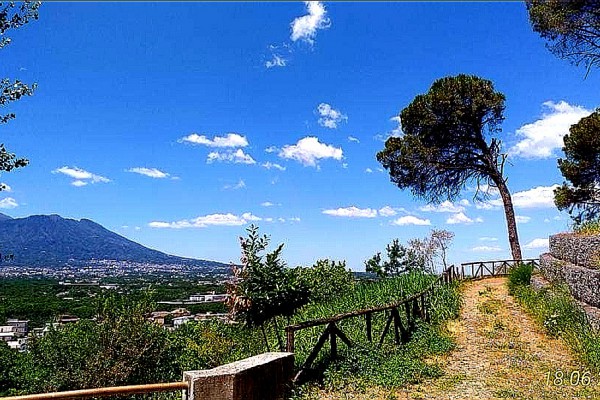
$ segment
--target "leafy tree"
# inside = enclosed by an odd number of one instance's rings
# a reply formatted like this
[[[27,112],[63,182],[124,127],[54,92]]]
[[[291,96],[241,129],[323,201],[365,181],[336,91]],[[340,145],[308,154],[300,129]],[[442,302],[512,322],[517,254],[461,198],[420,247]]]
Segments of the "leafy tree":
[[[592,67],[600,65],[600,6],[597,0],[527,0],[527,6],[530,21],[534,30],[539,33],[541,37],[548,41],[547,46],[551,52],[560,58],[569,60],[573,64],[577,66],[582,64],[587,68],[586,77]]]
[[[283,243],[274,250],[263,257],[260,253],[264,252],[268,246],[270,240],[266,235],[260,236],[258,232],[258,227],[251,225],[247,230],[248,238],[239,237],[242,250],[241,267],[233,266],[234,281],[226,286],[229,296],[227,304],[232,315],[237,319],[241,319],[249,326],[260,326],[264,330],[264,324],[272,320],[278,333],[276,316],[283,316],[290,317],[300,307],[308,302],[309,294],[308,289],[304,286],[295,272],[287,268],[284,262],[280,259]],[[280,347],[282,347],[282,339],[278,336]]]
[[[26,1],[16,8],[14,2],[6,3],[0,3],[0,50],[11,43],[11,39],[4,35],[11,29],[16,29],[28,23],[33,19],[38,19],[38,12],[41,2],[37,2]],[[9,78],[5,78],[0,81],[0,106],[6,106],[10,103],[18,100],[24,96],[31,96],[36,88],[35,83],[30,86],[18,80],[13,80]],[[29,161],[24,158],[17,158],[15,154],[8,151],[3,143],[0,146],[0,171],[10,171],[15,168],[26,166]],[[8,113],[0,116],[0,124],[6,123],[15,117],[15,113]],[[0,190],[5,189],[1,185]]]
[[[476,182],[478,189],[482,183],[497,188],[502,198],[513,259],[522,259],[511,196],[503,172],[507,154],[501,154],[501,142],[495,135],[501,132],[500,125],[503,119],[505,95],[495,91],[492,82],[475,76],[461,74],[436,80],[426,94],[419,95],[400,113],[403,136],[387,138],[384,149],[377,154],[377,160],[388,170],[392,182],[402,189],[410,188],[413,195],[433,203],[439,203],[445,200],[455,200],[469,182]],[[476,196],[480,198],[487,196],[478,190]]]
[[[345,261],[334,261],[326,259],[318,260],[312,267],[306,268],[298,268],[297,272],[301,281],[308,289],[310,293],[310,301],[315,302],[319,302],[328,301],[351,290],[354,286],[355,282],[354,276],[350,270],[346,269],[346,265]]]
[[[558,160],[559,169],[564,177],[569,183],[565,182],[554,191],[555,197],[555,203],[559,210],[568,210],[575,222],[579,224],[585,221],[592,220],[600,216],[600,110],[597,110],[589,116],[583,118],[577,123],[571,126],[570,133],[564,136],[564,151],[566,158]]]
[[[424,260],[415,251],[400,244],[398,239],[395,239],[386,246],[387,255],[387,259],[382,259],[380,251],[371,258],[365,262],[366,272],[374,273],[381,277],[395,276],[410,272],[414,270],[424,269]]]
[[[454,237],[454,233],[443,229],[432,229],[429,236],[422,239],[413,239],[409,240],[408,245],[419,257],[427,270],[434,272],[437,264],[441,263],[441,264],[445,270],[447,267],[446,252]]]

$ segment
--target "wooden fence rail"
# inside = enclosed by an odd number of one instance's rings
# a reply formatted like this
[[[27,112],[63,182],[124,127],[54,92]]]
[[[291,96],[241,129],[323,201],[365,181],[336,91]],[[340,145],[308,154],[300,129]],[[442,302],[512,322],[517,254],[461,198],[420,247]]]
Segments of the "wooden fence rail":
[[[492,276],[500,276],[507,275],[510,269],[519,264],[531,264],[535,267],[539,266],[539,261],[536,259],[525,259],[521,260],[509,260],[487,261],[480,261],[476,262],[462,263],[458,272],[461,279],[469,278],[476,279]]]
[[[152,393],[170,391],[188,390],[188,382],[183,382],[164,383],[111,387],[96,388],[59,392],[28,395],[5,397],[0,397],[3,400],[45,400],[68,399],[94,398],[98,397],[119,396],[137,394]]]
[[[295,383],[299,380],[306,370],[310,368],[328,339],[330,343],[330,355],[332,360],[337,357],[337,337],[347,346],[351,347],[352,343],[345,333],[339,328],[338,323],[347,319],[359,317],[364,315],[366,327],[365,331],[368,342],[373,342],[372,318],[375,313],[382,312],[387,313],[387,319],[379,340],[378,345],[382,345],[391,328],[394,333],[394,340],[396,344],[405,343],[409,341],[416,326],[416,320],[419,319],[430,322],[429,301],[437,286],[449,283],[461,277],[456,266],[450,266],[426,289],[403,300],[398,302],[382,306],[340,314],[331,317],[312,320],[285,327],[286,337],[286,351],[295,352],[295,332],[305,329],[318,326],[326,326],[317,342],[294,378]],[[406,315],[406,324],[402,323],[401,313]]]

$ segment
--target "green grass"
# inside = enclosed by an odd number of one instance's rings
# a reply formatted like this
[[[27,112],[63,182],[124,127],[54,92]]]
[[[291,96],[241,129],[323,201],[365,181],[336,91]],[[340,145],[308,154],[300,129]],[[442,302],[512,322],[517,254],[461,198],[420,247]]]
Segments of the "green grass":
[[[546,287],[536,292],[530,285],[514,285],[513,294],[517,299],[546,331],[550,336],[562,338],[588,367],[596,373],[600,372],[600,335],[591,328],[583,311],[573,300],[567,288],[559,285]]]

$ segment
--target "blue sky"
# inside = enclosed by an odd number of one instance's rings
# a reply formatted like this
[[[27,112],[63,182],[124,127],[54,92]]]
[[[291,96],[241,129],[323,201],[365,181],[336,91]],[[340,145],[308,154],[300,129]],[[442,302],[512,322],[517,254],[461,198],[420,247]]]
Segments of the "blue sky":
[[[89,218],[139,243],[173,254],[228,262],[239,260],[239,237],[250,223],[255,223],[277,243],[285,242],[284,257],[290,265],[310,265],[318,258],[344,259],[353,270],[364,270],[363,262],[396,237],[402,241],[427,235],[432,228],[447,229],[457,234],[450,251],[450,262],[510,258],[503,212],[496,201],[473,203],[473,191],[466,190],[461,202],[430,207],[392,185],[375,158],[386,137],[399,133],[397,115],[416,95],[426,92],[435,79],[460,73],[474,74],[491,80],[507,99],[502,138],[512,164],[505,169],[519,220],[519,233],[525,256],[534,257],[545,251],[548,235],[569,229],[568,215],[558,212],[552,202],[552,186],[563,182],[555,162],[568,127],[598,107],[599,71],[594,71],[584,80],[585,71],[553,56],[530,26],[523,3],[140,3],[43,3],[39,20],[11,33],[12,43],[1,51],[1,75],[40,84],[34,96],[9,105],[18,118],[3,127],[3,141],[11,151],[31,159],[29,167],[0,176],[11,190],[0,194],[0,211],[14,217],[55,213],[72,218]]]

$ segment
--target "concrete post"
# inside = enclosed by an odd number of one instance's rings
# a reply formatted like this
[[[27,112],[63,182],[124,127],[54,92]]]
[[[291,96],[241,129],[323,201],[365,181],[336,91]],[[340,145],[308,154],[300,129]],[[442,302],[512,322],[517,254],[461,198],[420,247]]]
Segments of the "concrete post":
[[[187,400],[283,400],[290,389],[294,366],[294,354],[285,352],[269,352],[208,370],[190,371],[184,372],[183,378],[189,385]]]

